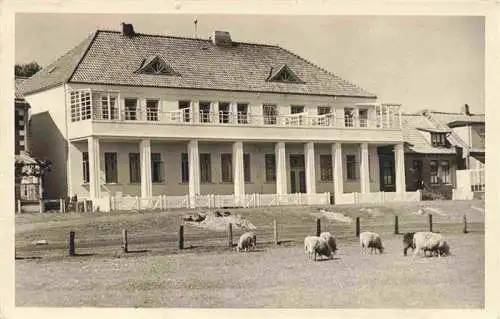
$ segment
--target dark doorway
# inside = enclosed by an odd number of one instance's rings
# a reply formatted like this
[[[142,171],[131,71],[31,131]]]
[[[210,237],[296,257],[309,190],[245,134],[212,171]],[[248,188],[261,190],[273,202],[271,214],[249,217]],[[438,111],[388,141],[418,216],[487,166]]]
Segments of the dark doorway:
[[[414,189],[422,189],[423,187],[423,164],[422,160],[413,160],[413,166],[412,164],[413,172],[413,184]]]
[[[300,154],[290,154],[290,177],[291,193],[306,193],[305,167],[305,160],[304,155]]]
[[[394,154],[392,146],[388,146],[384,147],[378,147],[379,162],[380,178],[380,190],[387,192],[394,192],[396,188],[395,181],[395,161]]]

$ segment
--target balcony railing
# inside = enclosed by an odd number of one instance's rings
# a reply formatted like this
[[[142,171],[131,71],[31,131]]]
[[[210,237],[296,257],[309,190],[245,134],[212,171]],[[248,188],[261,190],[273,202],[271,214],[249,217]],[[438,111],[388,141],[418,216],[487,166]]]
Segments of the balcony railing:
[[[160,112],[156,110],[152,110],[140,111],[136,109],[125,109],[120,112],[114,111],[104,111],[94,108],[92,116],[94,120],[104,121],[137,122],[145,122],[171,124],[188,124],[228,126],[266,126],[289,127],[300,127],[361,128],[386,128],[399,129],[399,120],[395,118],[389,122],[385,121],[382,122],[377,119],[351,119],[347,122],[345,117],[339,117],[332,113],[320,115],[310,115],[307,113],[300,113],[284,115],[264,115],[241,112],[236,113],[224,111],[216,112],[201,111],[194,113],[188,108],[165,112]]]

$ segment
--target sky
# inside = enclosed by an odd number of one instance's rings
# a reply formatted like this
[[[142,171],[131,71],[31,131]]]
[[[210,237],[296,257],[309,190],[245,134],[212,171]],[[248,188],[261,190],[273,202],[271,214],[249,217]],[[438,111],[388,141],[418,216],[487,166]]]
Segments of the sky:
[[[195,35],[193,19],[198,19],[198,37],[207,38],[216,30],[230,31],[233,41],[273,44],[286,48],[342,78],[377,95],[380,102],[401,103],[405,112],[415,112],[425,109],[449,112],[460,112],[463,105],[468,103],[473,113],[484,113],[485,61],[485,26],[483,17],[465,16],[343,16],[239,15],[169,14],[132,15],[122,14],[37,14],[17,13],[15,23],[15,63],[38,62],[41,66],[46,66],[75,46],[96,29],[121,30],[121,22],[132,23],[136,32],[191,37]]]

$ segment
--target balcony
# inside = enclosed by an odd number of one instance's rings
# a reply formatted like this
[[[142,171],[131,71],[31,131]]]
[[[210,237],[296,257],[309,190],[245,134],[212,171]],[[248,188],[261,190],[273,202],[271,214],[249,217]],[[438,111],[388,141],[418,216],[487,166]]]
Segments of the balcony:
[[[163,113],[157,105],[153,104],[149,107],[132,107],[119,103],[119,99],[92,99],[95,94],[81,95],[78,99],[72,99],[69,106],[71,114],[70,139],[83,138],[90,135],[184,139],[225,139],[262,140],[274,139],[287,140],[307,140],[328,141],[337,140],[357,142],[359,141],[389,143],[402,141],[401,127],[399,107],[376,104],[360,106],[371,112],[357,112],[357,107],[352,108],[355,112],[346,113],[343,109],[332,109],[332,113],[313,115],[306,112],[293,114],[256,114],[245,110],[239,112],[203,110],[191,106]],[[255,111],[255,107],[248,110]]]

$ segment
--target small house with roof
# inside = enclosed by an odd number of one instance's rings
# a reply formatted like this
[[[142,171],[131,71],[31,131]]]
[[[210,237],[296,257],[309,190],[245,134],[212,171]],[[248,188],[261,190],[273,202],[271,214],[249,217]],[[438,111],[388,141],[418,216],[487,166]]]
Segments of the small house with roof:
[[[205,207],[345,203],[420,199],[419,191],[406,192],[402,121],[400,105],[379,103],[376,96],[297,55],[279,46],[232,41],[229,32],[215,31],[210,39],[190,38],[136,33],[131,25],[124,25],[121,32],[99,30],[25,82],[23,92],[31,107],[32,153],[52,160],[52,171],[46,183],[47,193],[55,198],[75,195],[92,200],[101,210],[152,207]]]

